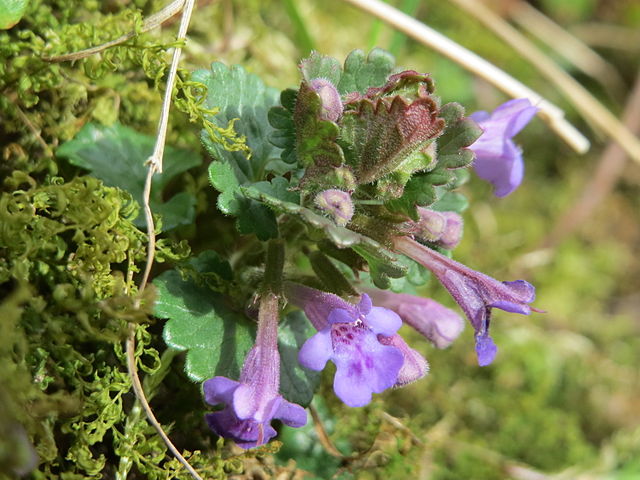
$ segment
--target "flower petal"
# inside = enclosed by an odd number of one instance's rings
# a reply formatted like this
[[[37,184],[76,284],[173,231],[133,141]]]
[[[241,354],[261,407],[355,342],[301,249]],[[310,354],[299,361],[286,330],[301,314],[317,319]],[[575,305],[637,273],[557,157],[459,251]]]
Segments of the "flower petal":
[[[365,318],[366,325],[376,334],[388,336],[394,335],[402,325],[402,321],[399,315],[392,310],[381,307],[372,307],[370,313]]]
[[[206,402],[212,405],[216,405],[222,403],[229,405],[231,405],[234,391],[240,386],[239,382],[220,376],[218,376],[207,380],[203,384],[203,388]]]
[[[378,340],[384,345],[392,346],[398,349],[401,353],[403,357],[403,365],[398,373],[396,382],[394,386],[399,387],[409,384],[421,378],[427,374],[429,370],[429,365],[425,358],[417,351],[409,347],[400,335],[396,334],[390,337],[378,336]]]
[[[355,322],[356,318],[353,313],[347,310],[341,308],[337,308],[330,311],[326,321],[330,324],[339,323],[351,323]]]
[[[336,366],[336,374],[334,380],[334,389],[337,396],[346,404],[353,407],[366,405],[370,402],[372,393],[379,393],[395,384],[404,360],[402,354],[397,348],[381,344],[374,333],[364,328],[352,328],[353,341],[339,343],[332,358]]]
[[[303,345],[299,352],[298,357],[300,364],[309,369],[319,371],[325,368],[326,362],[330,359],[333,354],[333,350],[331,336],[331,329],[328,327],[318,332],[307,340]]]
[[[492,363],[497,353],[497,348],[491,337],[487,335],[481,335],[476,337],[476,350],[478,361],[479,366],[486,366]]]
[[[299,405],[283,400],[280,405],[273,418],[275,418],[280,420],[287,425],[296,428],[306,425],[307,421],[307,414],[304,408]]]

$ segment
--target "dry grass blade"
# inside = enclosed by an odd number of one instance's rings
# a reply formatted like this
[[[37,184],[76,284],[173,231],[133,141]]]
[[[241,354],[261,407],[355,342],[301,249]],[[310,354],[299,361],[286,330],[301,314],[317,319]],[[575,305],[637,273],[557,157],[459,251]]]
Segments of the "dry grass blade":
[[[558,219],[552,232],[544,242],[543,247],[552,247],[556,245],[573,232],[585,221],[614,187],[623,172],[626,162],[626,153],[616,142],[611,142],[604,151],[594,173],[589,176],[589,180],[583,189],[582,193],[573,205]],[[636,132],[640,131],[640,73],[636,79],[635,85],[627,103],[622,119],[629,129]]]
[[[542,52],[523,35],[503,19],[480,2],[473,0],[449,0],[476,18],[488,28],[500,37],[533,65],[561,91],[572,103],[575,108],[583,117],[619,143],[633,160],[640,163],[640,140],[578,82]]]
[[[410,37],[442,54],[483,79],[513,98],[527,98],[540,109],[538,114],[558,136],[577,152],[584,153],[588,150],[590,145],[589,140],[564,118],[564,112],[559,108],[505,72],[484,59],[422,23],[391,6],[379,0],[343,0],[346,2],[382,20]]]
[[[558,24],[528,3],[521,0],[513,0],[508,6],[508,15],[522,28],[550,47],[557,53],[583,72],[599,81],[602,85],[613,91],[623,91],[625,87],[624,81],[615,67],[582,41]]]

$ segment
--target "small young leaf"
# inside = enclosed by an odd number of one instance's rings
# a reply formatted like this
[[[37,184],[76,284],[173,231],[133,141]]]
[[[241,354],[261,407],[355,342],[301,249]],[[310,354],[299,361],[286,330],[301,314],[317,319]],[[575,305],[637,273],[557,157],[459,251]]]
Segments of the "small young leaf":
[[[338,87],[338,91],[342,94],[354,92],[365,93],[368,88],[382,86],[393,71],[395,66],[395,58],[388,52],[379,48],[375,48],[366,56],[362,50],[355,50],[350,53],[345,61],[344,70],[339,83],[334,82]]]
[[[163,273],[154,280],[158,293],[154,315],[168,320],[164,328],[164,338],[169,347],[188,351],[184,370],[194,382],[200,382],[217,375],[227,376],[234,379],[238,378],[246,354],[253,344],[255,333],[255,326],[242,314],[232,311],[225,303],[223,297],[217,294],[205,285],[200,284],[191,278],[183,279],[178,271],[172,270]],[[204,274],[210,273],[212,258],[217,256],[211,252],[205,252],[191,262],[191,266],[198,272]]]
[[[332,84],[337,85],[339,84],[342,74],[342,69],[339,61],[332,57],[326,56],[315,51],[311,53],[309,58],[305,59],[301,62],[299,67],[303,77],[306,82],[310,82],[312,79],[321,78],[329,80]]]
[[[145,163],[154,150],[155,137],[144,135],[117,123],[111,126],[104,126],[88,122],[73,139],[63,144],[56,152],[59,157],[66,158],[72,164],[90,171],[92,175],[101,180],[105,185],[120,188],[130,193],[137,202],[142,205],[144,185],[148,170]],[[201,164],[202,159],[193,152],[167,147],[165,150],[163,172],[153,176],[150,202],[152,212],[162,217],[162,230],[169,230],[178,226],[192,224],[195,214],[195,198],[190,194],[183,192],[176,195],[164,203],[162,197],[162,192],[171,180],[182,172]],[[134,223],[140,227],[146,226],[142,211]]]
[[[440,134],[444,126],[444,121],[438,117],[438,110],[435,102],[427,93],[411,101],[400,96],[372,100],[365,98],[352,104],[352,109],[345,111],[342,121],[341,139],[346,143],[345,155],[349,164],[353,166],[359,184],[366,184],[390,174],[405,162],[414,163],[414,156],[420,152],[425,152],[430,143]],[[414,168],[421,169],[427,168],[432,161],[426,155],[423,164],[417,163]]]

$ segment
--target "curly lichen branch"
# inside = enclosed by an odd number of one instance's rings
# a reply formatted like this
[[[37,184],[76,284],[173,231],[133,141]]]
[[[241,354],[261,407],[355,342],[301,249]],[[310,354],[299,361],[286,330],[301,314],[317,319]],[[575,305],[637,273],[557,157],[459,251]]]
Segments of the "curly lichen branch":
[[[150,206],[150,199],[153,175],[162,172],[162,157],[163,157],[171,98],[182,47],[178,45],[174,50],[169,72],[153,155],[147,161],[148,170],[143,195],[143,204],[148,234],[147,257],[145,268],[139,287],[140,294],[147,285],[154,259],[156,242],[155,229],[152,212]],[[132,380],[133,389],[138,400],[142,406],[149,421],[172,453],[196,480],[202,480],[202,478],[176,448],[169,438],[156,418],[146,398],[137,370],[135,355],[135,325],[130,322],[128,336],[126,344],[128,372]],[[179,42],[185,39],[195,0],[186,0],[177,38]]]
[[[395,8],[379,0],[343,0],[356,7],[377,17],[393,27],[452,60],[514,98],[527,98],[539,108],[539,115],[557,135],[576,151],[580,153],[586,152],[590,146],[589,140],[564,118],[564,112],[555,105],[502,70],[438,32]]]
[[[147,32],[159,26],[180,12],[183,8],[186,0],[174,0],[174,1],[156,13],[150,16],[144,20],[139,31],[133,30],[115,39],[97,46],[92,47],[76,52],[48,57],[43,57],[42,60],[53,63],[57,62],[72,61],[88,57],[112,47],[122,44],[142,33]]]
[[[554,62],[522,34],[503,19],[480,2],[473,0],[449,0],[472,15],[507,43],[534,66],[544,76],[554,84],[573,105],[576,110],[589,122],[596,126],[617,142],[635,162],[640,163],[640,140],[614,115],[576,80]]]

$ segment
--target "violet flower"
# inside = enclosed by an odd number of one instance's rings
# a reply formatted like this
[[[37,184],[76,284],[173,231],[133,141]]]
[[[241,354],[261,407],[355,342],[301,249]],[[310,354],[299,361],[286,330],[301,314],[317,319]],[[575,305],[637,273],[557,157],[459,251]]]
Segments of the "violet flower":
[[[402,320],[428,339],[433,345],[440,349],[448,347],[460,334],[464,328],[464,322],[461,316],[452,310],[431,299],[402,293],[394,293],[387,290],[365,289],[377,305],[388,308],[398,313]]]
[[[379,307],[373,307],[369,295],[363,294],[358,306],[351,304],[334,295],[295,284],[287,284],[287,297],[296,305],[304,309],[307,316],[318,332],[306,341],[299,353],[299,360],[302,365],[313,370],[322,370],[330,359],[336,366],[336,373],[334,379],[334,392],[347,405],[353,407],[364,406],[371,401],[372,393],[379,393],[395,385],[404,362],[403,352],[394,346],[386,345],[378,339],[382,337],[392,337],[400,327],[402,322],[399,316],[390,310]]]
[[[483,130],[483,134],[468,148],[474,152],[476,156],[474,168],[479,177],[493,184],[495,196],[503,197],[513,192],[520,184],[523,178],[524,170],[524,164],[521,151],[511,139],[533,118],[538,109],[530,103],[528,99],[515,99],[507,102],[498,107],[490,114],[484,111],[475,112],[471,116]]]
[[[484,274],[473,270],[407,237],[396,237],[393,244],[397,250],[429,269],[449,292],[465,313],[475,330],[476,350],[479,366],[488,365],[492,362],[497,352],[497,348],[489,335],[489,327],[492,308],[498,308],[509,312],[529,315],[533,309],[529,305],[535,298],[535,288],[523,279],[511,282],[500,282]]]
[[[280,380],[280,358],[277,348],[278,298],[272,294],[267,294],[261,300],[260,305],[258,330],[255,344],[249,352],[244,362],[239,381],[235,381],[221,376],[215,377],[204,382],[205,399],[209,404],[214,405],[222,403],[226,404],[225,409],[205,415],[209,427],[220,436],[234,440],[241,447],[247,449],[267,443],[276,433],[271,424],[272,419],[278,419],[291,427],[300,427],[306,424],[307,417],[305,411],[301,406],[288,402],[278,393]]]

